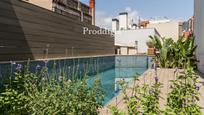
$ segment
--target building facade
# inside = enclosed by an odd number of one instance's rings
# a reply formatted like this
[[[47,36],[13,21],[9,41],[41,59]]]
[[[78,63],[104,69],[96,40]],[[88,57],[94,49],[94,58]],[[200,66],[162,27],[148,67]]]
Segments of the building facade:
[[[195,29],[194,31],[196,39],[196,45],[198,45],[198,47],[196,53],[197,57],[199,61],[198,68],[203,74],[204,72],[204,44],[203,46],[204,42],[204,21],[203,23],[204,19],[204,0],[195,0],[194,3],[195,7],[194,5],[195,10],[194,8],[195,22]]]
[[[184,22],[183,23],[183,31],[192,31],[193,33],[194,29],[194,17],[191,17],[190,19]]]
[[[91,6],[91,7],[83,3],[78,0],[22,0],[38,6],[44,8],[58,13],[64,15],[71,15],[78,19],[79,20],[85,22],[90,23],[94,25],[95,19],[95,10],[91,10],[94,9],[95,9],[95,3],[94,1],[94,6],[92,2],[90,2]]]
[[[157,20],[155,21],[149,21],[149,24],[147,24],[147,28],[154,28],[158,31],[161,36],[162,37],[169,38],[173,38],[175,41],[178,40],[179,36],[182,36],[182,22],[169,20]]]
[[[115,46],[120,46],[120,47],[117,54],[124,55],[129,55],[142,54],[146,54],[147,52],[148,46],[147,48],[146,42],[150,39],[149,36],[159,36],[159,33],[155,30],[157,29],[148,28],[144,28],[142,29],[128,30],[116,31],[115,34]]]
[[[30,3],[41,7],[49,10],[52,10],[52,0],[23,0]]]
[[[112,19],[112,31],[116,32],[115,33],[115,54],[122,55],[130,55],[143,54],[147,54],[147,50],[148,48],[146,44],[146,42],[150,39],[149,36],[160,36],[160,35],[155,28],[153,28],[139,27],[142,25],[138,24],[138,25],[134,22],[129,23],[128,20],[128,13],[126,12],[121,12],[123,13],[119,13],[119,20],[117,19]],[[148,22],[145,22],[145,24],[148,24]]]
[[[195,26],[194,21],[195,23],[194,18],[195,17],[191,17],[190,19],[184,22],[183,23],[183,36],[186,38],[192,37],[194,34],[194,24]]]

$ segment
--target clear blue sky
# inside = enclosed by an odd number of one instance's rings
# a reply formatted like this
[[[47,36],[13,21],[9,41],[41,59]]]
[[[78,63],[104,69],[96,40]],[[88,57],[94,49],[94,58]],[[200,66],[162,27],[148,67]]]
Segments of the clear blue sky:
[[[140,18],[148,19],[156,17],[167,17],[171,19],[179,19],[186,20],[193,15],[193,12],[194,0],[96,0],[96,11],[97,19],[95,20],[99,20],[112,17],[116,17],[120,11],[121,12],[128,8],[132,10],[129,12],[134,12],[135,15],[138,15],[142,17]],[[88,1],[90,0],[80,0],[83,2],[88,4]],[[108,22],[107,19],[106,22]]]

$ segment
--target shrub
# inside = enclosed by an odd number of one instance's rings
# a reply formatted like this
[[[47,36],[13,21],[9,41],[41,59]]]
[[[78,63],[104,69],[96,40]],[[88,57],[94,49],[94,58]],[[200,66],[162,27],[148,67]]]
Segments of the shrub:
[[[139,79],[135,79],[134,84],[132,90],[132,95],[128,95],[125,89],[123,89],[124,96],[124,100],[126,103],[127,108],[128,112],[127,114],[130,115],[142,115],[140,114],[147,115],[158,115],[162,114],[169,115],[202,115],[201,111],[201,107],[199,107],[197,103],[199,100],[199,92],[198,92],[200,88],[197,84],[198,84],[198,76],[195,71],[191,64],[190,58],[185,64],[184,72],[179,72],[177,68],[176,71],[176,76],[177,74],[176,80],[171,81],[172,83],[171,88],[171,92],[168,93],[167,98],[167,102],[165,110],[161,110],[159,107],[159,103],[160,93],[161,93],[160,89],[162,85],[159,81],[157,74],[156,67],[155,70],[155,75],[156,75],[155,79],[155,83],[152,85],[148,85],[144,83],[142,86],[138,86],[135,82]],[[120,109],[119,111],[116,107],[114,107],[110,109],[112,110],[114,114],[112,115],[117,115],[114,113],[120,113]],[[126,86],[123,82],[119,82],[122,86]],[[122,88],[126,88],[128,87],[124,87]]]
[[[172,83],[173,83],[171,87],[172,91],[168,94],[167,102],[167,106],[166,113],[168,115],[169,113],[180,114],[190,114],[201,115],[201,111],[200,110],[201,108],[197,105],[197,101],[199,101],[199,96],[198,89],[199,91],[199,86],[197,86],[198,80],[198,76],[194,71],[192,67],[188,66],[184,73],[181,73],[177,75],[177,79],[172,81]],[[189,66],[189,61],[188,64]]]
[[[79,115],[88,114],[94,115],[98,114],[98,110],[103,106],[103,101],[104,97],[103,96],[104,92],[103,92],[101,87],[101,83],[99,79],[95,80],[95,81],[92,87],[89,87],[87,83],[85,77],[83,80],[79,80],[75,79],[72,81],[62,76],[59,79],[55,77],[51,76],[47,73],[48,69],[46,67],[41,70],[35,73],[31,73],[26,69],[18,69],[13,78],[10,85],[0,94],[0,112],[3,114],[13,114],[17,115],[26,114],[35,114],[39,115],[50,114],[54,115],[55,114],[75,114]]]
[[[145,85],[143,86],[143,90],[145,93],[144,92],[143,97],[141,97],[142,101],[142,103],[143,109],[142,107],[143,113],[145,115],[157,115],[161,114],[161,111],[159,105],[160,89],[161,85],[160,83],[156,83],[152,86]]]
[[[126,90],[127,86],[125,83],[126,82],[120,81],[119,83],[122,87],[123,88],[124,100],[126,104],[127,108],[128,115],[142,115],[140,114],[149,115],[157,115],[162,113],[162,112],[159,107],[159,102],[160,92],[161,84],[158,80],[158,77],[155,77],[155,82],[152,86],[145,84],[144,84],[141,86],[140,86],[137,84],[136,83],[138,75],[137,74],[133,83],[133,87],[132,89],[131,87],[132,93],[131,95],[127,94]],[[113,115],[117,115],[115,113],[121,114],[122,112],[115,107],[114,106],[109,109],[112,111]]]

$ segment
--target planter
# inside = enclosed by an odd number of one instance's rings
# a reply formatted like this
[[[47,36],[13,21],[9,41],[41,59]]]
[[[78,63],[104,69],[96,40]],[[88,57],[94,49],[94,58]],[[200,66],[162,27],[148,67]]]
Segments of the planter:
[[[147,55],[154,56],[155,56],[155,50],[156,52],[155,48],[148,48]]]

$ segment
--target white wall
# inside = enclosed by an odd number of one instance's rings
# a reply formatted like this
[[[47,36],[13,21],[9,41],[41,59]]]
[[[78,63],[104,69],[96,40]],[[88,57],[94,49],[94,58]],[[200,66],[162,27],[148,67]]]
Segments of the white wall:
[[[149,36],[152,35],[152,36],[156,35],[155,29],[135,29],[137,30],[132,30],[116,31],[115,34],[115,43],[117,44],[121,44],[127,46],[135,46],[135,41],[138,41],[138,53],[145,53],[147,52],[147,48],[148,48],[146,44],[146,41],[149,40]]]
[[[167,22],[155,23],[151,23],[146,26],[149,28],[154,28],[158,31],[162,38],[163,37],[172,38],[176,41],[179,37],[181,32],[180,28],[181,30],[181,26],[179,29],[179,24],[181,24],[181,22],[175,21],[169,21]]]
[[[198,65],[198,69],[202,72],[204,73],[204,0],[194,0],[195,4],[194,3],[195,7],[194,5],[195,10],[194,8],[195,16],[195,28],[196,44],[198,45],[197,52],[196,50],[197,57],[200,62]]]
[[[129,55],[133,55],[137,54],[137,52],[135,48],[133,49],[134,48],[129,48],[128,52],[129,50],[128,54],[129,52]]]
[[[122,47],[120,48],[121,52],[121,55],[127,55],[128,53],[128,48],[126,47]]]

